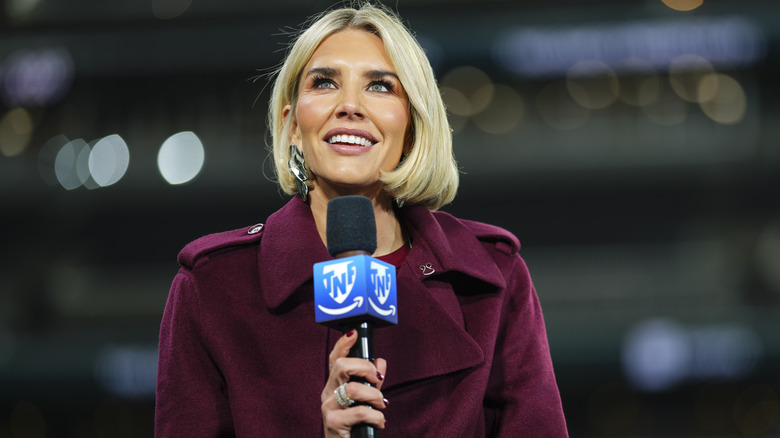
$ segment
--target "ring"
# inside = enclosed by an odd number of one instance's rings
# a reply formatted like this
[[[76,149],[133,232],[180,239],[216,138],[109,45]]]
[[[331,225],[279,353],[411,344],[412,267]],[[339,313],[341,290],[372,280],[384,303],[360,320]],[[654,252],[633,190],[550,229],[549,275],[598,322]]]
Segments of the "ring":
[[[347,383],[344,383],[338,387],[334,392],[337,401],[340,406],[345,408],[349,407],[356,402],[350,398],[346,390]]]

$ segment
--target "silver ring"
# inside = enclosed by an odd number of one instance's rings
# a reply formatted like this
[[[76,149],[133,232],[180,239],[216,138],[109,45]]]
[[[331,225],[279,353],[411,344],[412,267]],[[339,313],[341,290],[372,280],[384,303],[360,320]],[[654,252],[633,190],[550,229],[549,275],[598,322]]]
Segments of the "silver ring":
[[[347,383],[344,383],[338,387],[334,391],[335,396],[338,403],[341,407],[348,408],[356,402],[350,398],[346,390]]]

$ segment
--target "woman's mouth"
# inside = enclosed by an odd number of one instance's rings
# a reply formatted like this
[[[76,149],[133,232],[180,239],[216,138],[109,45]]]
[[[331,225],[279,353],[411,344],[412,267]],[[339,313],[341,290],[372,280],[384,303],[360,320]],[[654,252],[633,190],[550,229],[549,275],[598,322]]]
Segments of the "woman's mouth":
[[[374,142],[366,138],[360,136],[343,134],[334,135],[327,139],[326,141],[331,144],[342,144],[363,146],[365,147],[372,146]]]

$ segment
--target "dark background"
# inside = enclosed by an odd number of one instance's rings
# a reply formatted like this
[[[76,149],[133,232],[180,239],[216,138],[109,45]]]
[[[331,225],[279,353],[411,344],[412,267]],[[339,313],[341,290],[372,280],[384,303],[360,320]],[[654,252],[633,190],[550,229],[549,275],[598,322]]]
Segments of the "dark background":
[[[777,79],[780,59],[780,1],[707,1],[691,11],[678,11],[658,0],[479,1],[411,0],[393,4],[426,47],[451,111],[456,154],[463,172],[459,196],[445,211],[506,227],[519,237],[545,312],[551,349],[572,437],[780,437],[780,204],[780,135]],[[180,247],[200,235],[261,222],[286,201],[272,181],[266,150],[267,75],[281,60],[290,35],[309,15],[331,6],[330,2],[299,0],[272,2],[228,0],[6,0],[0,3],[0,402],[0,437],[152,437],[157,331]],[[90,144],[113,133],[122,137],[129,152],[129,166],[116,183],[101,188],[88,178],[69,187],[66,162],[54,159],[67,145]],[[183,184],[168,184],[157,167],[157,153],[168,137],[189,130],[201,140],[206,158],[197,176]],[[701,101],[688,101],[699,88]]]

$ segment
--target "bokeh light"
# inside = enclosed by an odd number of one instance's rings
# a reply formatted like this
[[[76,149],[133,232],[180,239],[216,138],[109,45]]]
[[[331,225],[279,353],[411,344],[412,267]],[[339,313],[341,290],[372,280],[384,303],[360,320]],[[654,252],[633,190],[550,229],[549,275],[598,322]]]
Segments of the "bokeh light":
[[[23,19],[31,12],[40,4],[41,0],[8,0],[6,4],[6,10],[9,16],[15,19]]]
[[[567,89],[573,100],[583,107],[590,109],[599,109],[607,107],[617,100],[619,90],[619,86],[616,74],[608,65],[603,62],[595,60],[586,60],[578,63],[571,67],[567,73],[566,80]]]
[[[695,103],[701,102],[702,97],[698,89],[701,78],[713,72],[714,68],[711,63],[701,56],[693,55],[683,55],[673,59],[669,69],[669,81],[674,92],[684,100]]]
[[[89,169],[88,162],[90,150],[89,145],[82,139],[77,139],[64,144],[57,154],[55,159],[54,168],[56,177],[61,186],[67,190],[73,190],[83,185],[87,180],[89,176]]]
[[[494,95],[494,88],[491,80],[488,75],[478,68],[469,66],[461,66],[452,70],[445,75],[442,80],[442,86],[451,89],[457,90],[463,98],[453,95],[453,100],[449,103],[450,107],[449,110],[454,114],[464,116],[470,116],[478,113],[485,109],[490,103]]]
[[[93,146],[89,156],[88,164],[90,173],[95,182],[100,186],[105,187],[116,183],[123,177],[129,165],[129,150],[124,140],[118,135],[114,134],[101,139]]]
[[[90,142],[85,148],[81,148],[76,159],[76,171],[79,179],[84,187],[91,190],[99,187],[92,177],[89,165],[89,161],[91,154],[91,149],[95,142]]]
[[[651,319],[637,324],[625,337],[622,352],[623,369],[627,378],[636,388],[646,391],[660,391],[670,389],[684,382],[714,379],[734,380],[742,378],[752,371],[763,349],[763,345],[757,335],[747,327],[735,324],[723,324],[692,328],[685,327],[673,321],[662,319]]]
[[[10,55],[5,61],[3,76],[0,89],[6,102],[12,105],[47,105],[57,101],[68,91],[73,79],[73,62],[69,51],[64,48],[47,48],[38,50],[20,49]]]
[[[459,90],[449,87],[443,86],[439,88],[448,113],[448,118],[452,129],[456,132],[462,129],[466,124],[468,120],[468,114],[470,110],[470,104],[467,98]]]
[[[701,78],[697,90],[699,96],[702,96],[700,105],[704,113],[713,120],[719,123],[727,125],[735,124],[741,122],[745,115],[747,108],[747,98],[744,90],[740,83],[730,76],[718,73],[711,73]]]
[[[34,126],[32,118],[29,112],[25,108],[17,107],[7,112],[0,120],[0,154],[9,157],[19,156],[28,146],[32,135]]]
[[[648,391],[655,391],[664,390],[674,386],[683,380],[687,374],[692,358],[692,350],[689,338],[683,328],[676,324],[669,321],[654,320],[642,323],[629,333],[626,337],[623,353],[624,370],[629,380],[635,387]]]
[[[699,7],[703,4],[703,0],[662,0],[663,3],[670,8],[679,11],[690,11],[695,9]]]
[[[95,363],[95,379],[100,386],[110,394],[126,399],[143,398],[153,398],[155,392],[158,354],[156,347],[107,345],[101,349]]]
[[[747,375],[754,367],[763,350],[763,344],[756,334],[748,327],[737,324],[722,323],[688,330],[693,342],[694,352],[693,356],[694,360],[689,377],[696,379],[738,379]]]
[[[205,156],[204,148],[201,141],[195,133],[188,131],[175,134],[170,137],[164,142],[159,151],[157,161],[158,169],[165,180],[172,185],[182,184],[190,181],[196,177],[203,167]]]
[[[475,126],[487,133],[492,134],[499,134],[508,132],[518,126],[524,116],[526,110],[524,100],[520,94],[513,88],[502,84],[494,84],[495,95],[486,109],[475,115],[472,119]]]

